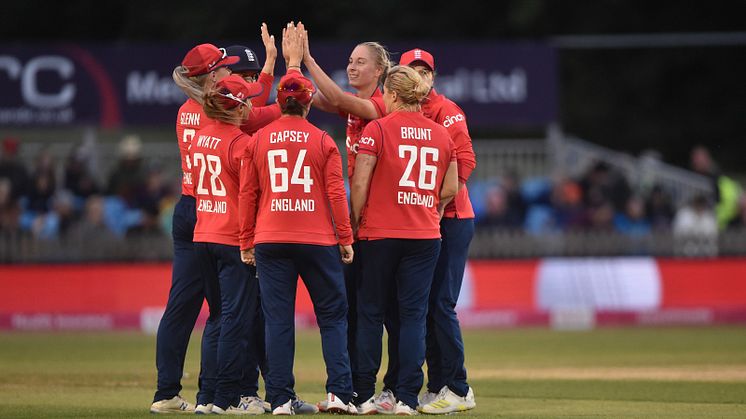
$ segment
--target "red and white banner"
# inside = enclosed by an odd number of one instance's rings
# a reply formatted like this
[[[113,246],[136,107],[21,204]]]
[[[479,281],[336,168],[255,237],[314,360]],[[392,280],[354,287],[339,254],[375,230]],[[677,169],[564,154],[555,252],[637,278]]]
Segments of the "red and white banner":
[[[746,259],[701,259],[695,260],[639,258],[552,258],[540,260],[495,261],[469,261],[457,310],[463,327],[493,327],[548,326],[559,328],[589,328],[597,326],[746,323]],[[139,329],[155,332],[167,300],[171,277],[171,264],[92,264],[88,265],[0,265],[0,330],[90,330]],[[300,281],[296,305],[298,328],[315,324],[311,301]],[[202,326],[206,317],[205,306],[197,326]]]

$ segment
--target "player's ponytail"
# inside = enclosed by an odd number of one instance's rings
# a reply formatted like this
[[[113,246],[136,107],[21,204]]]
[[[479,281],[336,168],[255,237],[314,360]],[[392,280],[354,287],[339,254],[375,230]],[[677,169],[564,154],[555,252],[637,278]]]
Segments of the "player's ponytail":
[[[190,98],[203,105],[203,93],[205,84],[209,74],[205,74],[189,77],[185,75],[189,72],[185,66],[176,66],[172,73],[172,77],[176,85]]]
[[[208,118],[233,125],[240,126],[245,119],[249,110],[248,106],[243,105],[239,106],[235,106],[232,99],[225,96],[228,92],[227,89],[212,88],[201,96],[201,100],[205,113]]]
[[[286,115],[303,116],[307,109],[307,106],[311,106],[309,105],[305,106],[296,100],[295,97],[290,96],[286,98],[284,105],[280,105],[282,115]]]
[[[385,86],[388,90],[395,91],[402,104],[409,108],[415,108],[419,109],[419,105],[429,92],[430,87],[415,70],[408,66],[395,66],[389,71],[385,82]]]

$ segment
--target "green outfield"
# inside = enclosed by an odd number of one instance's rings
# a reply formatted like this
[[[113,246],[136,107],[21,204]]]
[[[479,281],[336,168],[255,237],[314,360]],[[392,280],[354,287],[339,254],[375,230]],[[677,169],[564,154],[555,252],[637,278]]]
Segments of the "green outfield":
[[[477,409],[459,416],[514,418],[567,418],[582,417],[631,418],[746,417],[746,330],[742,327],[697,328],[641,328],[605,329],[582,332],[557,332],[544,329],[524,329],[466,332],[467,365],[477,400]],[[148,412],[155,386],[154,337],[135,333],[0,333],[0,417],[58,418],[153,417]],[[318,333],[305,330],[298,335],[296,363],[297,393],[308,401],[320,400],[324,393],[324,374]],[[187,361],[183,395],[193,403],[195,397],[199,359],[199,336],[193,339]]]

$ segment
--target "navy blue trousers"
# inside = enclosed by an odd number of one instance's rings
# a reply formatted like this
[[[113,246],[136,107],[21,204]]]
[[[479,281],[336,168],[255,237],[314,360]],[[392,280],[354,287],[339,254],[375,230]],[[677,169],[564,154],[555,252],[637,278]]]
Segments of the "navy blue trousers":
[[[428,370],[428,391],[436,393],[444,386],[448,386],[450,390],[462,397],[466,395],[469,389],[464,364],[464,346],[460,327],[455,309],[461,290],[469,246],[474,234],[474,219],[442,218],[441,223],[441,231],[442,239],[440,255],[436,267],[430,296],[427,320],[426,355]]]
[[[167,305],[158,327],[156,342],[156,363],[158,375],[157,390],[154,397],[154,401],[169,399],[179,394],[182,388],[181,380],[189,339],[204,301],[204,282],[195,259],[192,240],[196,219],[195,198],[183,195],[174,208],[172,234],[174,246],[174,255],[172,269],[172,278]]]
[[[346,292],[348,304],[348,337],[347,344],[351,367],[354,375],[357,363],[356,358],[357,298],[357,284],[360,278],[359,270],[361,265],[357,256],[350,265],[344,265],[344,272]],[[398,311],[398,305],[392,303],[387,310],[384,323],[388,337],[387,347],[388,357],[388,366],[383,380],[384,384],[384,389],[395,391],[398,372],[398,340],[399,334]],[[396,299],[396,287],[392,286],[390,298],[392,301]],[[358,244],[354,242],[353,249],[356,255],[359,253]]]
[[[195,255],[205,281],[205,294],[210,310],[210,314],[203,337],[202,368],[200,375],[200,390],[198,394],[198,403],[203,404],[211,402],[224,409],[231,405],[237,405],[242,391],[242,381],[247,368],[247,360],[258,360],[257,356],[254,352],[255,343],[250,341],[258,321],[257,312],[259,305],[259,289],[254,268],[241,262],[239,246],[194,242]]]
[[[364,402],[375,394],[376,378],[381,362],[383,325],[389,304],[398,304],[399,334],[398,349],[399,365],[395,393],[398,399],[413,408],[417,408],[417,397],[424,380],[422,368],[425,358],[425,334],[428,300],[436,262],[440,251],[440,239],[422,240],[385,239],[359,242],[361,265],[357,297],[358,326],[357,331],[357,363],[354,384],[358,402]],[[397,299],[391,300],[392,287],[396,287]]]
[[[347,345],[347,303],[344,279],[338,246],[322,246],[302,244],[265,243],[256,245],[255,251],[261,291],[262,308],[265,316],[266,348],[269,369],[265,379],[267,397],[273,407],[280,406],[295,396],[293,370],[295,347],[295,305],[298,275],[302,278],[311,298],[321,335],[323,355],[327,374],[326,391],[333,393],[346,403],[352,398],[352,382]]]

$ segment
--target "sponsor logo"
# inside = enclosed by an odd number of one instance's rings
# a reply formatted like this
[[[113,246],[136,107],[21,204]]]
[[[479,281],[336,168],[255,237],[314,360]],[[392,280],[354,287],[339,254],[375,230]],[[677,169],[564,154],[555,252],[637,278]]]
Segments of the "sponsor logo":
[[[32,58],[25,63],[13,56],[3,55],[0,59],[0,74],[4,74],[12,82],[17,83],[23,103],[22,105],[8,108],[0,108],[0,123],[21,124],[46,123],[71,123],[75,117],[75,112],[72,106],[77,93],[76,85],[72,81],[75,71],[75,66],[72,60],[66,57],[55,55],[41,55]],[[55,82],[49,82],[53,78]]]
[[[352,144],[350,137],[346,137],[346,146],[350,153],[351,152],[353,154],[357,154],[359,145],[360,144],[356,143]]]
[[[463,68],[456,70],[453,75],[439,75],[438,80],[438,90],[450,99],[457,103],[472,101],[478,103],[486,104],[493,103],[513,103],[520,104],[528,101],[528,77],[526,71],[520,67],[515,67],[507,74],[497,71],[486,72],[480,69],[475,70]]]
[[[360,141],[359,139],[359,144],[370,146],[372,146],[375,144],[375,140],[371,137],[361,137]]]
[[[443,126],[447,128],[453,125],[458,122],[461,122],[465,120],[463,114],[456,114],[458,115],[454,115],[446,117],[443,122]]]
[[[134,71],[127,74],[126,85],[126,96],[128,104],[150,104],[159,105],[180,104],[187,98],[184,94],[175,84],[170,76],[166,77],[160,77],[156,71],[148,71],[146,72]]]

